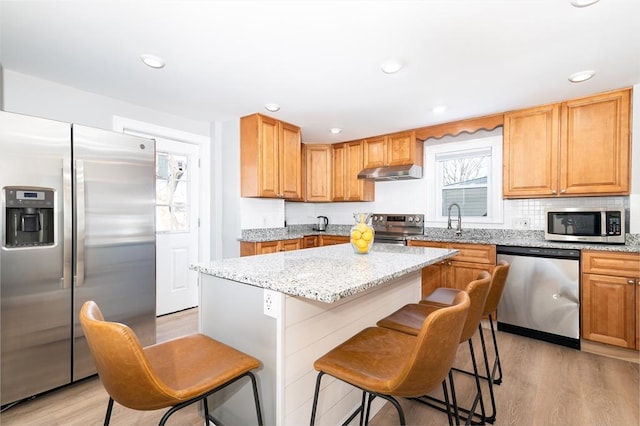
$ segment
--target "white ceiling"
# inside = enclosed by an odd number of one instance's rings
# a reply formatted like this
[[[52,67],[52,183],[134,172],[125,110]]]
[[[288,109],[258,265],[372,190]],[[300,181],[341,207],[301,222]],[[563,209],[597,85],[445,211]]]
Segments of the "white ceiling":
[[[569,99],[640,83],[640,0],[602,0],[589,7],[575,8],[566,0],[390,0],[188,1],[115,1],[0,1],[0,62],[7,69],[201,121],[226,120],[260,111],[302,127],[304,142],[337,142]],[[138,57],[145,52],[165,57],[167,64],[161,71],[147,68]],[[581,84],[569,83],[568,75],[586,69],[597,70],[595,78]],[[388,75],[381,72],[380,64],[394,57],[405,63],[398,74]],[[272,102],[282,105],[278,113],[266,113],[263,105]],[[431,111],[436,105],[447,105],[446,113],[437,115]],[[330,135],[328,128],[342,127],[341,135]]]

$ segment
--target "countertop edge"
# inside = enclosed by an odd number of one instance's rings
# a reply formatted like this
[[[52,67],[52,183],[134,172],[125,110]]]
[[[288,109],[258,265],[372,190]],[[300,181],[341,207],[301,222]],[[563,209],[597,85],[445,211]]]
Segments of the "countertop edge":
[[[489,229],[473,229],[463,230],[462,236],[456,236],[454,232],[439,228],[425,228],[425,235],[407,237],[411,241],[428,241],[450,243],[477,244],[515,246],[545,248],[591,250],[634,253],[640,253],[640,244],[609,244],[566,242],[560,242],[544,240],[544,231]],[[301,238],[308,236],[316,236],[320,235],[349,237],[350,225],[330,225],[327,231],[321,232],[310,228],[298,227],[292,229],[284,228],[275,228],[250,230],[237,241],[254,243]],[[627,240],[633,242],[640,241],[640,234],[627,234]]]
[[[428,250],[437,250],[441,253],[414,263],[408,266],[404,266],[385,274],[363,282],[359,282],[347,288],[330,289],[319,287],[301,286],[299,282],[294,279],[289,282],[285,279],[277,281],[242,271],[240,267],[234,268],[232,263],[237,263],[241,259],[251,262],[251,258],[257,258],[258,256],[231,259],[227,262],[223,261],[213,262],[206,264],[199,263],[190,265],[190,269],[207,275],[278,292],[291,296],[300,297],[325,303],[333,303],[345,298],[365,291],[406,275],[420,270],[424,267],[454,256],[460,252],[455,249],[435,249]],[[264,260],[266,256],[271,256],[270,260],[277,261],[286,256],[287,252],[259,255],[262,259],[256,260]],[[322,247],[308,250],[320,250],[326,247]],[[331,246],[326,248],[335,248],[340,246]],[[347,250],[352,251],[349,245]],[[392,246],[398,251],[397,246]],[[425,252],[420,256],[426,256]],[[391,246],[386,249],[391,250]],[[232,266],[224,268],[231,264]]]

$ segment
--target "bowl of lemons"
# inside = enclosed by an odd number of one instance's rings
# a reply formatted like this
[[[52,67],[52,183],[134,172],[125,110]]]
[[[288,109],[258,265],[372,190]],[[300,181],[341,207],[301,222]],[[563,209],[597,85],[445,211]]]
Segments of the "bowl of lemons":
[[[356,224],[350,229],[350,241],[355,253],[360,254],[368,254],[374,242],[374,231],[369,222],[370,222],[372,215],[371,213],[354,213],[354,219],[356,220]]]

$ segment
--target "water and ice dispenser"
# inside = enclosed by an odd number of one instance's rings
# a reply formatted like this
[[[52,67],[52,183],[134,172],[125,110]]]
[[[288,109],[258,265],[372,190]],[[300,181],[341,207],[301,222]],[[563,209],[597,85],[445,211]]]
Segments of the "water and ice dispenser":
[[[5,216],[4,232],[5,236],[3,243],[5,248],[13,248],[32,247],[54,245],[54,219],[54,190],[48,188],[32,187],[3,187]]]

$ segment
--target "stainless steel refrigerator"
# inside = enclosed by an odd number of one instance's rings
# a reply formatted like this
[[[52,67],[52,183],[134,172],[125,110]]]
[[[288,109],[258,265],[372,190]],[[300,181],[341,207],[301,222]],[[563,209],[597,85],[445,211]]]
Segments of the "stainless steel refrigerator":
[[[2,406],[65,385],[94,374],[95,370],[78,318],[79,309],[86,300],[95,300],[107,319],[124,323],[132,327],[144,345],[155,343],[155,142],[151,140],[88,127],[0,111],[0,173],[2,244],[0,249],[1,381],[0,395]]]

